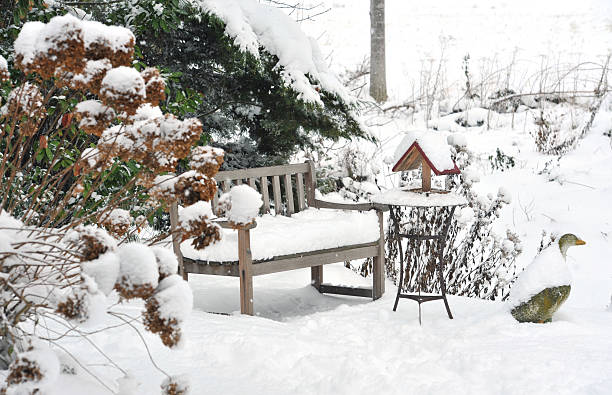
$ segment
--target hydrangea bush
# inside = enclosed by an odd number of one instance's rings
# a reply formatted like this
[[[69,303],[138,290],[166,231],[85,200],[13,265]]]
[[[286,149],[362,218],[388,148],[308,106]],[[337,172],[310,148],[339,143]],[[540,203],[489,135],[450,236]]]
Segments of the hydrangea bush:
[[[214,177],[223,161],[223,151],[207,147],[193,147],[202,134],[202,124],[196,119],[182,120],[161,111],[157,106],[165,96],[165,84],[156,68],[146,68],[140,72],[132,67],[135,36],[127,29],[78,19],[70,15],[53,17],[48,23],[29,22],[24,25],[15,42],[14,66],[24,74],[23,82],[11,87],[7,61],[0,56],[0,79],[8,92],[0,110],[0,269],[2,324],[0,331],[0,364],[9,369],[3,391],[7,393],[33,393],[53,384],[59,362],[54,352],[39,348],[37,338],[53,343],[62,339],[45,336],[43,315],[72,328],[91,320],[100,310],[132,327],[133,318],[127,318],[107,306],[106,298],[115,291],[122,300],[141,299],[146,302],[141,321],[145,329],[156,334],[167,347],[177,347],[183,340],[181,327],[193,304],[191,290],[179,274],[178,260],[168,248],[170,237],[185,240],[191,237],[196,248],[204,248],[220,239],[219,227],[211,221],[210,201],[216,192]],[[176,200],[186,206],[175,234],[161,234],[144,244],[130,241],[148,218],[132,218],[125,206],[135,194],[144,192],[150,196],[147,205],[150,212],[167,208]],[[100,209],[75,215],[75,210],[96,197],[96,193],[113,167],[130,162],[137,171]],[[41,151],[50,151],[51,165],[39,170],[38,183],[24,190],[18,186],[20,178],[29,171]],[[81,130],[88,135],[90,146],[66,166],[54,166],[71,150]],[[183,379],[168,376],[162,386],[164,393],[185,394],[188,388]],[[175,176],[179,162],[185,160],[191,167],[191,171]],[[59,97],[72,103],[69,107],[54,106]],[[49,141],[60,142],[50,148]]]

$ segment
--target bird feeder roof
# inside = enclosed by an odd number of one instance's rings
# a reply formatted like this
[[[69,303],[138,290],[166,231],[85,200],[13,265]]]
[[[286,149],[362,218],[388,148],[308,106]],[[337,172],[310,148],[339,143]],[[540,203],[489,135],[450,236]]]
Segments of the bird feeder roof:
[[[421,164],[424,159],[427,163],[435,175],[459,174],[461,172],[452,159],[451,154],[450,147],[443,136],[438,133],[428,132],[423,132],[417,133],[413,132],[406,135],[398,147],[395,153],[394,160],[395,164],[392,169],[394,172],[417,169]]]

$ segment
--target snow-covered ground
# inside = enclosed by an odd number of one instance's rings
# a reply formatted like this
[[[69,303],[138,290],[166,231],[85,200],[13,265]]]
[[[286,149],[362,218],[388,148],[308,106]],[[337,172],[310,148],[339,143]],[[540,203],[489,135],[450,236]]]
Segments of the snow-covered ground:
[[[169,373],[189,373],[194,394],[356,394],[374,392],[382,394],[436,394],[453,392],[459,394],[609,394],[612,387],[612,339],[610,333],[612,314],[597,310],[563,306],[551,324],[519,324],[511,317],[504,304],[451,296],[450,304],[456,319],[448,320],[442,302],[433,302],[423,305],[423,325],[419,327],[417,303],[401,300],[397,312],[393,312],[394,286],[388,281],[386,296],[375,302],[358,298],[319,295],[309,284],[310,271],[302,270],[255,278],[254,288],[256,317],[207,313],[213,311],[239,311],[237,279],[197,276],[190,277],[195,299],[195,308],[186,326],[187,344],[180,351],[168,351],[155,336],[145,334],[157,363]],[[155,394],[163,375],[155,372],[135,332],[124,329],[89,336],[119,364],[140,381],[141,394]],[[367,286],[368,281],[339,265],[330,265],[324,270],[328,282]],[[82,341],[79,346],[71,344],[77,355],[90,360],[95,351]],[[111,368],[94,367],[99,372],[113,376],[119,374]],[[125,311],[137,315],[138,307],[134,306]]]
[[[569,249],[568,263],[573,279],[571,295],[550,324],[519,324],[512,318],[505,303],[450,296],[450,305],[456,319],[448,320],[441,302],[423,304],[423,325],[419,327],[417,304],[402,299],[397,312],[392,311],[395,288],[388,280],[384,297],[374,302],[360,298],[320,295],[309,285],[310,271],[304,270],[258,277],[254,281],[255,317],[239,316],[238,279],[192,275],[189,281],[194,293],[194,310],[185,327],[186,344],[178,352],[165,349],[157,337],[144,333],[154,360],[170,374],[188,373],[195,394],[356,394],[376,392],[382,394],[608,394],[612,393],[612,312],[608,308],[612,292],[612,209],[612,150],[609,138],[602,135],[612,128],[612,103],[606,102],[587,137],[563,159],[553,173],[539,174],[551,158],[537,153],[533,141],[533,112],[518,113],[512,123],[511,115],[494,116],[490,130],[485,126],[463,129],[442,118],[441,133],[461,132],[471,149],[481,157],[479,191],[495,193],[501,185],[512,193],[512,203],[502,212],[502,220],[520,235],[524,249],[516,264],[524,268],[535,256],[542,231],[577,233],[588,245]],[[517,47],[517,64],[529,64],[538,70],[540,55],[553,58],[561,53],[565,62],[599,58],[612,48],[612,3],[604,0],[577,1],[454,1],[418,2],[387,0],[389,85],[393,101],[412,96],[412,84],[419,79],[422,63],[440,57],[440,49],[445,43],[449,84],[460,79],[462,57],[469,52],[477,69],[479,60],[494,59],[501,65],[508,63]],[[368,53],[369,42],[368,0],[323,0],[331,11],[301,26],[318,39],[336,71],[352,68]],[[126,326],[88,336],[140,383],[140,394],[157,394],[163,375],[153,368],[137,334]],[[381,143],[361,147],[385,173],[384,157],[391,155],[402,138],[401,131],[422,129],[423,125],[402,117],[372,130]],[[80,338],[66,338],[61,343],[107,381],[123,375]],[[369,281],[344,268],[341,263],[325,267],[326,282],[368,286]],[[516,159],[516,166],[506,171],[492,171],[486,164],[497,148]],[[62,375],[64,386],[49,394],[83,393],[96,394],[89,384],[77,383],[70,376]],[[139,315],[143,306],[131,303],[121,308],[126,314]],[[98,393],[109,393],[100,386]]]

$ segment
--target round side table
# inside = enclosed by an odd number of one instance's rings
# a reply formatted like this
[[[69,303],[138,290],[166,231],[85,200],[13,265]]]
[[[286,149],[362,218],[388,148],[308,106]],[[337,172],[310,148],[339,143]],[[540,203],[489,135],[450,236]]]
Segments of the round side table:
[[[388,205],[390,209],[390,229],[393,228],[391,243],[396,241],[399,252],[400,274],[397,293],[394,305],[393,311],[397,310],[399,300],[402,298],[416,301],[419,306],[419,324],[422,320],[421,304],[430,301],[443,300],[449,319],[453,318],[446,295],[446,286],[443,273],[444,267],[444,260],[443,255],[446,244],[448,232],[453,219],[456,208],[467,204],[467,200],[462,196],[450,192],[435,190],[428,192],[418,192],[402,189],[392,189],[373,197],[372,202]],[[440,295],[422,295],[419,281],[418,293],[401,293],[404,280],[404,272],[408,269],[405,266],[402,240],[415,241],[415,242],[430,241],[435,242],[435,264],[440,290]],[[402,224],[401,211],[405,207],[421,209],[439,209],[444,210],[437,215],[445,215],[439,231],[434,234],[427,234],[411,229],[407,231],[402,228],[407,224]],[[422,277],[420,266],[416,277]]]

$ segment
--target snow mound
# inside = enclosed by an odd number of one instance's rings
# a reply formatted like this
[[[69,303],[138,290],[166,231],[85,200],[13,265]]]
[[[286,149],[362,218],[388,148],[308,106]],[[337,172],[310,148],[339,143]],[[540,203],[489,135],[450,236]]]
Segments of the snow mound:
[[[527,268],[521,273],[511,289],[509,303],[513,307],[517,306],[527,301],[534,295],[547,288],[567,285],[571,285],[571,276],[566,262],[557,243],[554,243],[541,252]]]
[[[79,19],[69,14],[61,16],[56,16],[50,19],[39,32],[39,36],[35,39],[35,46],[36,54],[44,54],[51,50],[59,51],[69,49],[69,47],[64,45],[67,40],[82,40],[82,36],[83,22]]]
[[[130,225],[132,220],[130,212],[124,209],[118,208],[114,208],[108,215],[107,221],[112,224],[117,225]]]
[[[153,106],[149,103],[145,103],[140,105],[135,114],[130,117],[130,120],[134,123],[141,121],[146,121],[152,119],[161,118],[164,116],[161,110],[158,106]]]
[[[279,60],[276,68],[282,69],[281,73],[286,84],[297,91],[300,99],[322,105],[321,97],[317,86],[311,83],[309,77],[317,81],[324,89],[338,95],[344,102],[351,103],[355,101],[337,78],[328,68],[316,42],[304,34],[297,22],[292,19],[279,9],[251,0],[193,0],[192,3],[206,13],[212,13],[221,19],[226,25],[225,33],[233,38],[236,45],[255,56],[259,56],[259,48],[263,47],[273,55],[277,56]]]

